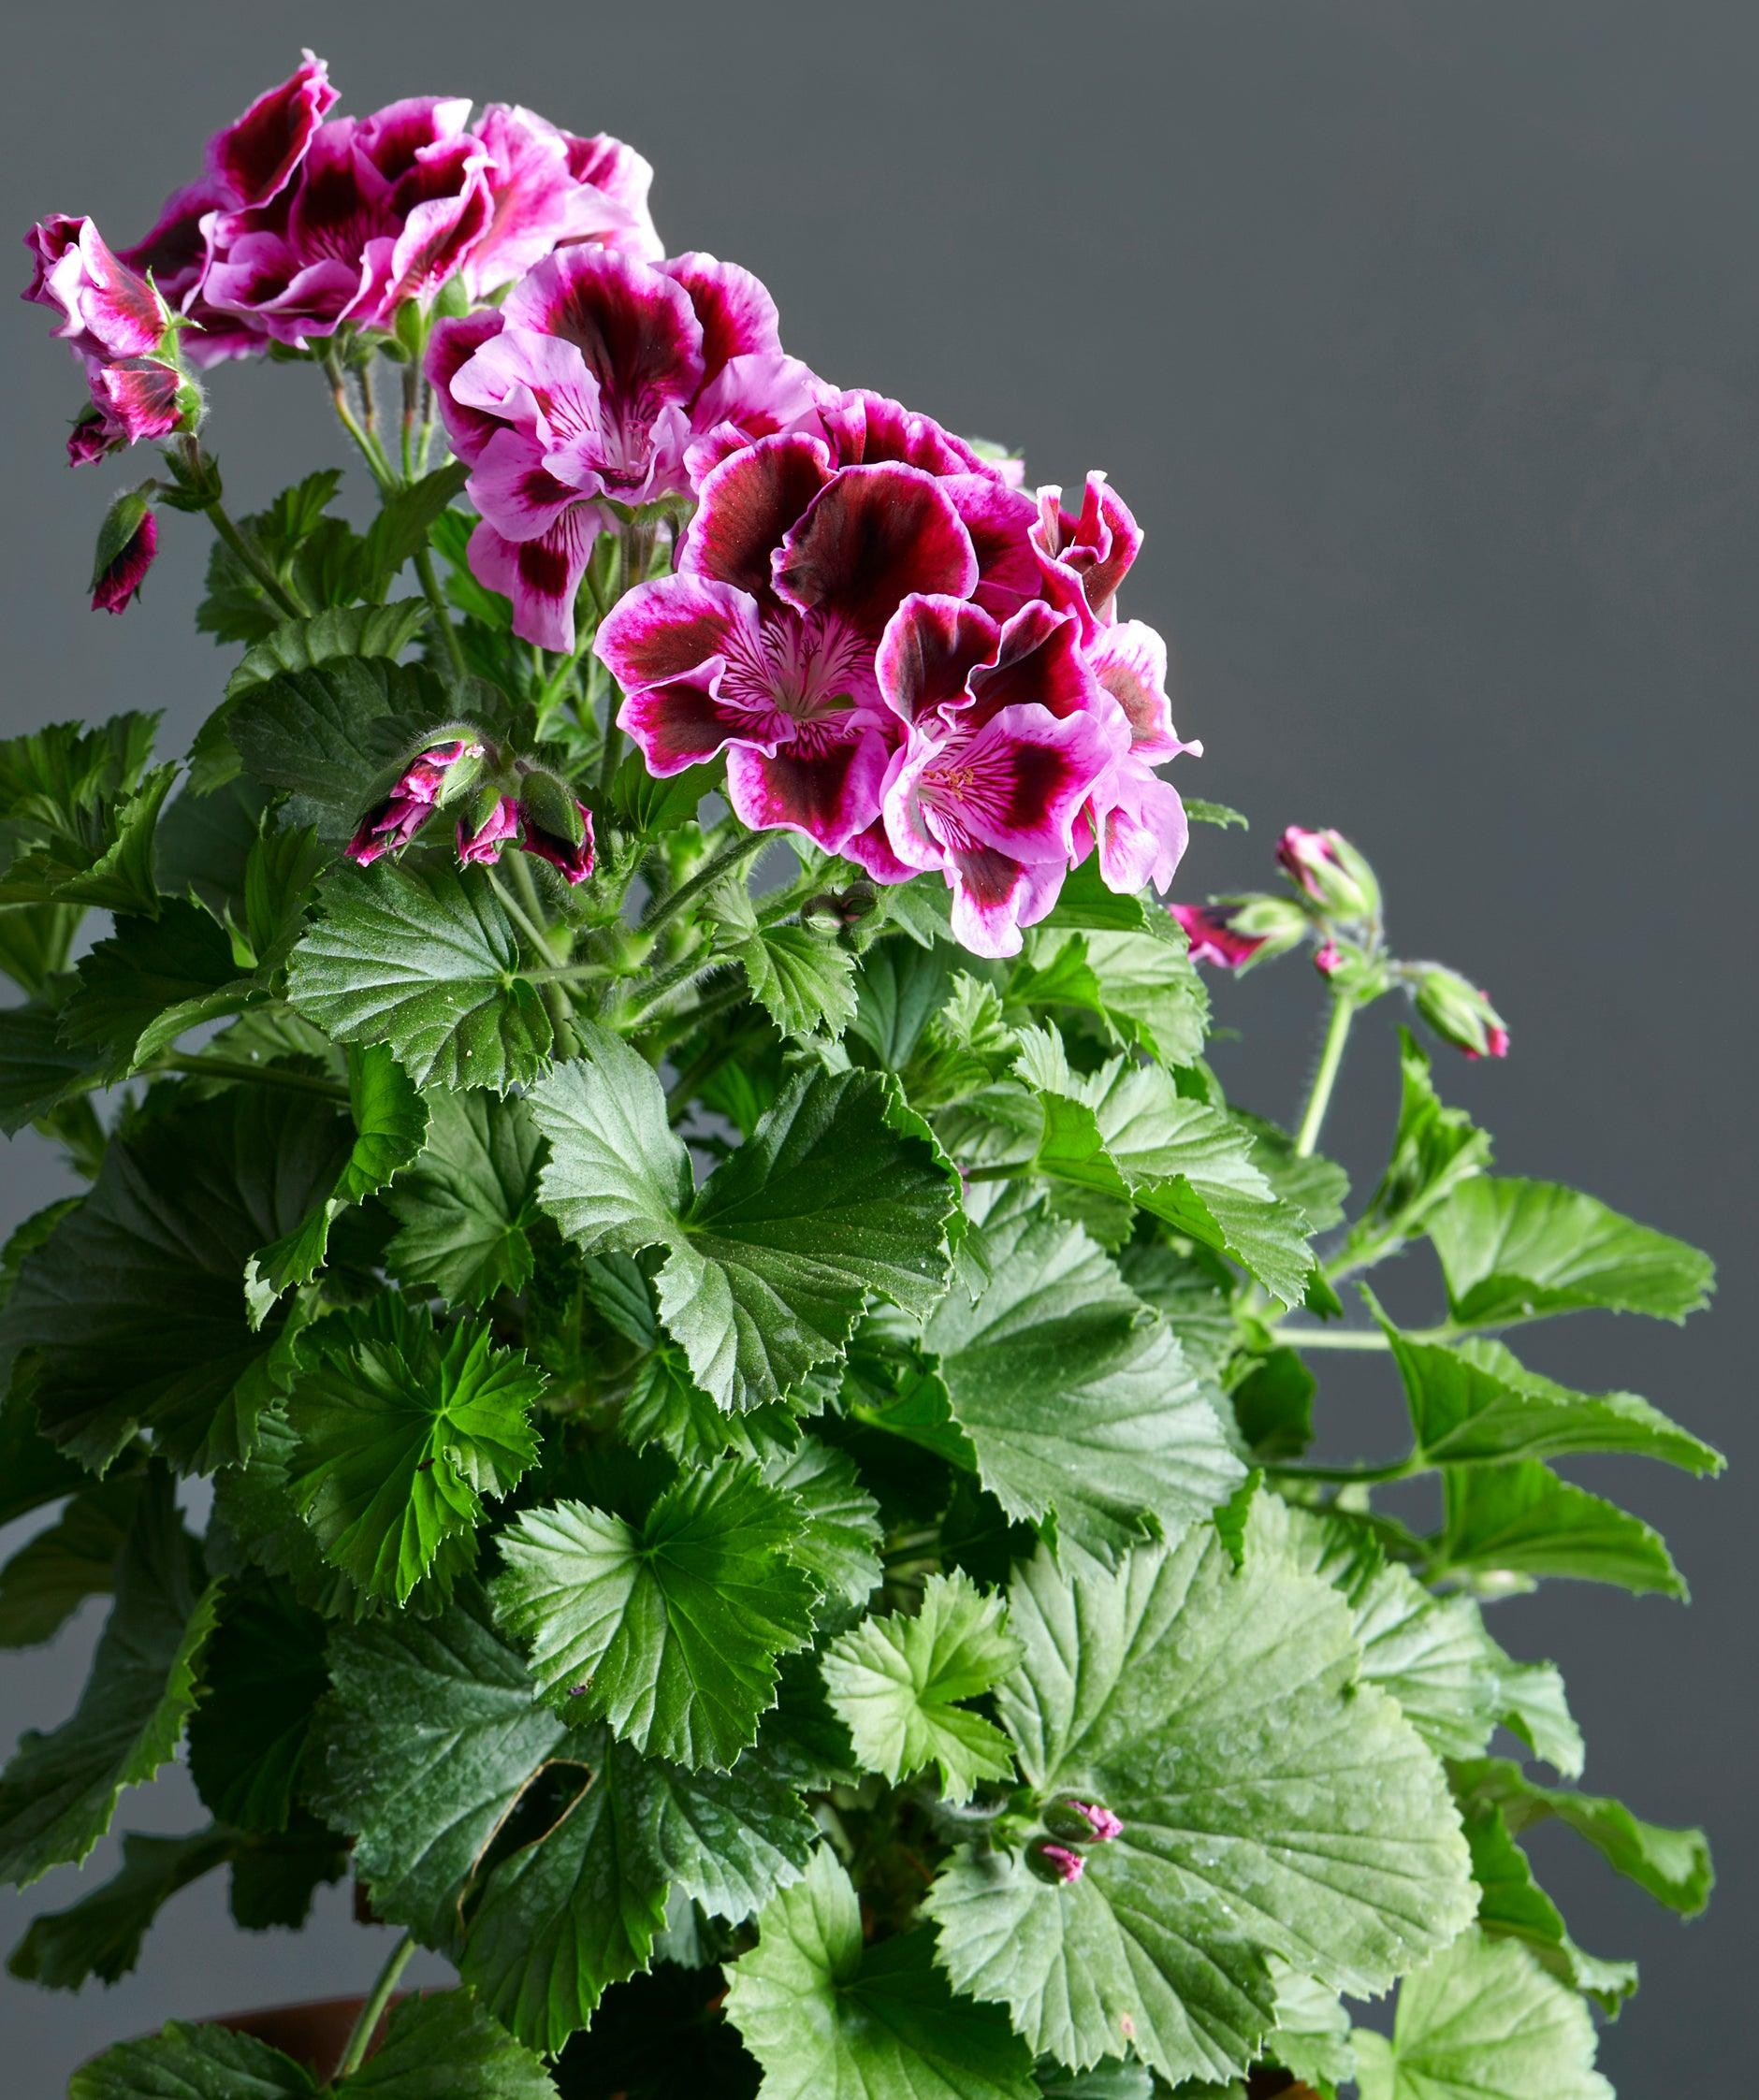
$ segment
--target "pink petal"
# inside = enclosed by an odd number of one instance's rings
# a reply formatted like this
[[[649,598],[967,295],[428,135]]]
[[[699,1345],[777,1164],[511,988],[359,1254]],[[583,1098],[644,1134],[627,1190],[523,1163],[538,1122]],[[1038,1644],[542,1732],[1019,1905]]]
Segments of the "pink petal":
[[[1001,960],[1018,953],[1023,946],[1022,930],[1044,918],[1054,906],[1067,874],[1066,862],[1023,864],[992,848],[964,848],[952,857],[947,877],[952,891],[951,926],[954,938],[972,953]]]
[[[508,541],[485,520],[474,529],[469,546],[470,567],[479,582],[511,599],[515,634],[541,647],[571,654],[574,646],[574,601],[601,522],[595,504],[576,502],[542,538],[518,543]]]
[[[707,762],[724,750],[746,747],[770,752],[793,733],[793,723],[780,709],[754,707],[729,699],[722,689],[727,659],[715,655],[673,679],[631,692],[618,711],[618,723],[641,748],[648,771],[658,777],[667,777],[695,764]]]
[[[969,682],[974,714],[981,717],[1019,704],[1035,703],[1059,717],[1100,712],[1104,697],[1080,646],[1080,627],[1073,615],[1060,614],[1041,601],[1033,601],[1004,622],[994,663],[972,671]]]
[[[454,387],[458,375],[484,345],[500,334],[505,323],[498,310],[484,310],[462,317],[439,321],[430,339],[425,368],[454,451],[460,458],[472,463],[502,425],[499,417],[458,398]]]
[[[1162,893],[1168,889],[1188,844],[1188,828],[1183,804],[1176,790],[1133,757],[1127,757],[1094,796],[1100,871],[1107,887],[1120,894],[1134,895],[1150,882]]]
[[[593,650],[627,692],[685,674],[732,648],[735,632],[753,649],[759,648],[757,610],[749,596],[728,585],[694,575],[681,574],[657,579],[631,592],[617,604],[599,628]]]
[[[876,672],[884,702],[908,724],[916,724],[945,707],[962,707],[969,702],[966,683],[975,667],[994,662],[1001,630],[989,614],[967,600],[918,593],[905,600],[885,629],[877,652]]]
[[[975,452],[927,416],[906,409],[894,399],[862,390],[850,390],[833,398],[821,410],[821,423],[839,466],[895,462],[914,466],[937,476],[990,471]]]
[[[691,427],[698,432],[684,456],[691,486],[699,491],[708,473],[735,451],[762,438],[780,432],[817,432],[817,407],[825,391],[823,383],[801,360],[773,353],[734,355],[699,395],[691,410]]]
[[[785,538],[771,562],[779,597],[802,609],[833,611],[876,640],[904,598],[916,591],[967,596],[978,579],[976,554],[949,498],[931,476],[913,467],[887,465],[844,468],[829,483]]]
[[[308,51],[291,78],[259,95],[241,115],[210,139],[204,159],[210,179],[235,208],[261,205],[280,193],[303,160],[320,123],[338,99],[338,93],[328,81],[326,63]]]
[[[1116,592],[1141,547],[1142,535],[1130,512],[1099,472],[1088,473],[1081,514],[1076,518],[1062,508],[1060,489],[1053,487],[1039,491],[1039,518],[1031,539],[1043,575],[1047,593],[1061,608],[1078,613],[1088,634],[1114,618]]]
[[[689,253],[664,264],[662,270],[687,291],[702,330],[705,384],[711,384],[734,356],[781,354],[778,314],[769,292],[752,273],[705,253]]]
[[[1029,536],[1039,514],[1031,499],[990,474],[964,473],[946,477],[942,484],[971,540],[979,562],[979,580],[974,595],[977,602],[1001,619],[1039,596],[1041,577]]]
[[[1187,751],[1201,755],[1201,744],[1181,742],[1174,732],[1167,689],[1168,654],[1163,637],[1143,622],[1121,621],[1102,630],[1087,649],[1087,660],[1100,685],[1120,703],[1130,725],[1133,749],[1142,758],[1156,763]]]
[[[890,741],[880,729],[850,716],[800,724],[796,734],[771,754],[737,746],[729,750],[727,764],[728,799],[742,822],[756,830],[781,828],[803,832],[830,852],[841,851],[851,838],[868,829],[879,816],[880,792],[892,754]]]
[[[545,466],[543,451],[533,440],[517,430],[503,426],[480,453],[467,485],[467,493],[481,514],[506,540],[520,543],[538,540],[550,531],[560,517],[580,501],[582,491],[557,479]]]
[[[783,435],[759,441],[730,456],[703,480],[699,505],[680,545],[676,565],[681,572],[700,574],[736,586],[762,602],[772,602],[772,556],[830,477],[829,456],[822,441],[803,435]]]
[[[649,419],[664,404],[688,405],[703,381],[702,331],[685,289],[641,261],[608,250],[584,246],[566,249],[539,263],[512,291],[502,310],[510,326],[560,336],[576,345],[603,393],[607,413],[620,417],[638,412]]]

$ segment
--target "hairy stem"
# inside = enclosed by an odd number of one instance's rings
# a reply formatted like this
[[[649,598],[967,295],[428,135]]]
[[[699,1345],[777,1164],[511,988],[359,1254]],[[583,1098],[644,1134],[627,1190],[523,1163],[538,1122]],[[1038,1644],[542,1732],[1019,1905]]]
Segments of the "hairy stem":
[[[1344,995],[1334,995],[1329,1025],[1311,1089],[1294,1140],[1293,1151],[1297,1157],[1309,1156],[1316,1148],[1340,1069],[1356,1008],[1355,1001]]]
[[[364,2003],[336,2069],[337,2078],[346,2077],[359,2067],[403,1971],[415,1948],[414,1933],[405,1933],[391,1951]]]
[[[1272,1465],[1267,1469],[1274,1478],[1349,1484],[1377,1484],[1400,1481],[1432,1470],[1415,1452],[1403,1459],[1376,1465],[1338,1467],[1302,1464]]]
[[[259,1064],[213,1053],[191,1052],[164,1054],[142,1067],[142,1071],[240,1080],[323,1097],[345,1103],[349,1098],[348,1089],[339,1081],[273,1064]]]
[[[424,543],[414,556],[414,564],[453,673],[461,680],[467,676],[468,671],[459,642],[435,571],[430,547]]]
[[[286,617],[305,617],[309,609],[282,583],[269,563],[230,516],[217,498],[203,507],[218,537],[264,590],[266,596]]]
[[[375,435],[370,434],[356,415],[349,398],[346,370],[333,352],[323,356],[322,365],[329,384],[332,404],[341,424],[355,443],[382,494],[389,492],[395,485],[397,478]]]
[[[656,932],[724,876],[740,867],[774,842],[769,833],[744,833],[709,858],[691,876],[651,908],[644,923],[644,932]]]

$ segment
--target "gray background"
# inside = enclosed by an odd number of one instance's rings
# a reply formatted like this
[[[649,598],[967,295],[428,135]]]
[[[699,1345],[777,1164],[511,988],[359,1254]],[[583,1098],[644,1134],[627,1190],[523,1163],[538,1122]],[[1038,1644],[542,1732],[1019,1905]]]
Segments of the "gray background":
[[[1751,7],[1520,0],[1520,5],[884,4],[860,8],[676,0],[667,6],[13,7],[3,224],[89,210],[120,245],[261,85],[282,76],[300,37],[328,55],[346,109],[427,89],[518,100],[636,142],[659,167],[656,209],[674,246],[737,257],[779,299],[789,346],[829,374],[1025,446],[1035,479],[1112,471],[1151,532],[1128,609],[1174,640],[1181,728],[1210,755],[1181,770],[1194,790],[1244,806],[1251,837],[1200,832],[1181,881],[1184,894],[1266,879],[1275,832],[1286,822],[1336,823],[1375,859],[1390,895],[1394,941],[1475,972],[1510,1018],[1515,1054],[1504,1067],[1443,1057],[1445,1079],[1496,1133],[1505,1169],[1578,1180],[1616,1204],[1708,1244],[1725,1265],[1721,1312],[1683,1331],[1592,1317],[1534,1334],[1527,1353],[1583,1385],[1646,1392],[1748,1465],[1718,1487],[1628,1464],[1581,1468],[1669,1533],[1697,1596],[1691,1610],[1568,1585],[1502,1608],[1496,1629],[1519,1654],[1558,1656],[1589,1737],[1589,1782],[1659,1818],[1712,1827],[1723,1884],[1707,1921],[1678,1927],[1567,1841],[1541,1847],[1543,1869],[1578,1934],[1596,1952],[1641,1957],[1644,1991],[1605,2039],[1602,2061],[1627,2096],[1745,2084],[1755,1774],[1749,1557],[1752,1443],[1742,1314],[1750,1303],[1752,727],[1755,522],[1759,514],[1759,20]],[[45,315],[18,308],[2,336],[7,728],[160,704],[181,740],[218,693],[224,660],[189,629],[203,548],[195,522],[173,518],[146,600],[123,620],[91,616],[80,592],[106,486],[127,469],[65,471],[61,429],[78,396]],[[250,1939],[228,1928],[215,1890],[187,1892],[168,1911],[138,1972],[75,2002],[0,1980],[9,2092],[59,2092],[69,2065],[107,2037],[261,2000],[357,1988],[378,1964],[337,1891],[314,1932]],[[316,378],[299,369],[222,369],[212,435],[241,507],[338,452]],[[1220,1018],[1244,1033],[1216,1053],[1229,1084],[1269,1113],[1291,1114],[1318,1014],[1316,982],[1297,961],[1221,990]],[[1354,1053],[1329,1140],[1364,1183],[1375,1170],[1394,1087],[1389,1009],[1375,1009]],[[99,1614],[0,1674],[0,1739],[71,1703]],[[1378,1456],[1398,1433],[1384,1366],[1327,1363],[1331,1443]],[[60,1186],[33,1140],[0,1166],[6,1223]],[[122,1816],[141,1828],[188,1827],[196,1811],[179,1776]],[[70,1900],[75,1877],[0,1903],[0,1942],[39,1906]],[[1427,1302],[1414,1263],[1399,1302]]]

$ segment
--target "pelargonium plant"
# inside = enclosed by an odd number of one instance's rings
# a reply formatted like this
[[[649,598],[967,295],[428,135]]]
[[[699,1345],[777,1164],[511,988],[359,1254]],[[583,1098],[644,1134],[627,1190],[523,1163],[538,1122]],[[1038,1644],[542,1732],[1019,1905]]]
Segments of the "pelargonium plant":
[[[921,2100],[1360,2093],[1368,2100],[1594,2100],[1594,2022],[1635,1988],[1632,1965],[1578,1948],[1522,1847],[1553,1819],[1682,1914],[1707,1900],[1706,1845],[1590,1792],[1559,1670],[1523,1655],[1514,1598],[1551,1576],[1683,1595],[1664,1542],[1555,1462],[1620,1452],[1708,1473],[1718,1455],[1641,1398],[1576,1391],[1522,1365],[1512,1331],[1591,1308],[1679,1321],[1706,1301],[1708,1260],[1572,1189],[1491,1171],[1490,1138],[1439,1092],[1423,1038],[1500,1059],[1509,1032],[1473,978],[1394,949],[1374,871],[1335,831],[1285,831],[1280,888],[1202,902],[1186,886],[1187,823],[1236,819],[1183,793],[1200,750],[1171,720],[1162,639],[1126,609],[1141,529],[1108,479],[1028,493],[1021,462],[875,392],[833,386],[785,351],[773,300],[747,270],[659,239],[638,154],[512,108],[423,97],[349,118],[313,57],[211,140],[200,171],[133,248],[62,216],[32,229],[32,282],[87,384],[70,458],[160,448],[100,531],[93,604],[122,614],[149,577],[164,511],[215,530],[199,625],[226,652],[213,708],[184,758],[153,762],[154,715],[56,724],[0,746],[0,963],[24,997],[0,1015],[6,1124],[48,1133],[86,1187],[23,1224],[4,1253],[0,1514],[60,1510],[0,1573],[4,1641],[43,1642],[92,1594],[112,1600],[88,1687],[70,1718],[22,1742],[0,1782],[0,1860],[20,1885],[84,1857],[182,1743],[210,1822],[182,1837],[128,1835],[113,1880],[26,1933],[13,1972],[56,1989],[121,1976],[167,1898],[222,1870],[241,1927],[298,1926],[319,1886],[351,1873],[360,1916],[403,1929],[337,2063],[304,2064],[234,2026],[177,2020],[77,2073],[80,2098],[726,2093]],[[338,515],[335,466],[235,516],[210,442],[207,384],[241,355],[316,372],[379,500],[364,529]],[[1230,1101],[1206,1058],[1206,978],[1308,948],[1330,1026],[1292,1130]],[[1399,992],[1415,1008],[1388,1087],[1388,1165],[1364,1203],[1316,1148],[1353,1018]],[[1408,1405],[1409,1449],[1351,1465],[1314,1458],[1317,1365],[1372,1352]],[[1389,1318],[1373,1272],[1422,1243],[1440,1273],[1428,1325]],[[450,1958],[456,1989],[398,1996],[414,1947]]]

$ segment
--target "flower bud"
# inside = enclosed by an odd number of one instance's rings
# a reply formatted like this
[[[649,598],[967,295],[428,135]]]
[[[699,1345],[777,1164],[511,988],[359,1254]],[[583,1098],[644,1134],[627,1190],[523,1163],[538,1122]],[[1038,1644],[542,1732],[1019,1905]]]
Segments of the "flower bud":
[[[1418,1013],[1437,1034],[1471,1057],[1505,1058],[1509,1045],[1509,1032],[1485,993],[1460,974],[1438,964],[1417,965],[1414,974],[1414,998]]]
[[[1063,1846],[1040,1840],[1028,1847],[1026,1856],[1028,1867],[1040,1880],[1054,1885],[1069,1886],[1080,1880],[1084,1873],[1085,1862],[1082,1856]]]
[[[366,813],[345,850],[348,857],[365,868],[386,852],[400,850],[413,839],[439,804],[450,772],[462,761],[471,766],[484,754],[482,744],[460,738],[429,747],[407,768],[389,793]]]
[[[133,490],[119,497],[107,514],[98,536],[91,585],[93,610],[120,615],[138,593],[156,553],[157,523],[145,490]]]
[[[519,831],[518,806],[513,797],[504,794],[492,783],[483,789],[466,818],[461,818],[458,827],[458,853],[460,864],[496,865],[499,862],[502,847],[510,841],[516,842]]]
[[[1294,883],[1326,916],[1348,921],[1374,920],[1380,915],[1381,900],[1377,881],[1366,860],[1334,830],[1308,830],[1292,825],[1286,830],[1276,848],[1279,862]]]
[[[1266,893],[1214,900],[1207,906],[1174,905],[1168,909],[1187,935],[1192,961],[1209,963],[1238,971],[1287,951],[1310,932],[1310,921],[1300,906],[1286,899]]]
[[[1091,1844],[1110,1842],[1122,1834],[1125,1826],[1115,1814],[1102,1804],[1070,1796],[1052,1803],[1044,1811],[1044,1826],[1053,1837],[1073,1843]]]
[[[519,847],[551,863],[572,887],[589,876],[594,863],[594,838],[590,813],[557,775],[535,767],[523,775],[518,792]]]

